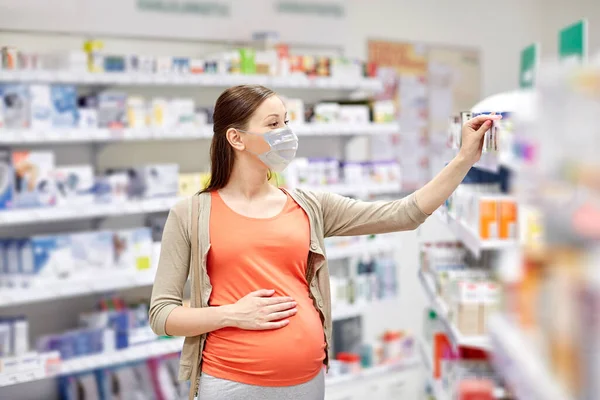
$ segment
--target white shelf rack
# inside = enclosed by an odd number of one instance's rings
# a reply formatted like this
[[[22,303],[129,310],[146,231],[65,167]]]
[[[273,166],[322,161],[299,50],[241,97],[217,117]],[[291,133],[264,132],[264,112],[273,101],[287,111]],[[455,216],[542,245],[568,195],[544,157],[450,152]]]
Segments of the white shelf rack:
[[[242,75],[224,74],[171,74],[118,72],[108,73],[91,73],[83,71],[51,71],[36,70],[32,71],[0,71],[0,82],[43,83],[65,83],[81,85],[136,86],[172,86],[227,87],[242,84],[259,84],[274,88],[297,89],[344,90],[357,90],[380,91],[383,87],[382,82],[375,78],[363,78],[349,79],[330,77],[309,78],[303,75],[295,76]]]
[[[0,211],[0,227],[4,226],[23,225],[28,224],[90,219],[161,212],[167,212],[181,199],[177,197],[165,197],[122,202],[102,203],[94,203],[89,205],[62,207],[46,207],[14,209]],[[371,195],[387,193],[400,193],[400,183],[388,184],[380,184],[354,185],[344,184],[302,188],[314,190],[323,190],[344,195]]]
[[[354,383],[371,379],[391,373],[397,373],[418,367],[420,363],[415,359],[410,359],[402,360],[366,369],[364,369],[358,373],[354,374],[347,374],[334,377],[326,377],[325,382],[327,387],[342,385],[350,383]]]
[[[447,305],[438,297],[432,283],[422,270],[419,270],[419,278],[424,289],[430,301],[432,307],[436,312],[438,317],[443,324],[450,339],[456,346],[462,346],[481,349],[487,351],[491,350],[491,343],[488,336],[470,336],[462,334],[455,325],[451,322]]]
[[[544,363],[532,350],[532,344],[528,342],[522,333],[511,323],[503,317],[495,316],[490,323],[490,333],[493,350],[493,363],[497,372],[511,388],[518,399],[529,400],[572,400],[547,369]]]
[[[204,126],[167,129],[155,128],[95,129],[58,129],[36,130],[29,129],[21,130],[12,130],[4,129],[0,130],[0,145],[23,145],[27,144],[46,145],[73,143],[119,142],[154,141],[165,141],[209,139],[213,136],[213,125]],[[368,123],[362,124],[321,123],[317,124],[302,124],[290,125],[297,136],[316,137],[366,135],[380,135],[395,134],[400,132],[400,127],[398,123]]]
[[[328,260],[336,260],[354,257],[359,257],[365,254],[373,254],[379,252],[390,252],[397,248],[398,243],[394,236],[383,238],[378,238],[371,240],[362,240],[357,243],[350,243],[344,246],[338,245],[336,246],[326,247],[326,251]]]
[[[449,212],[442,208],[435,211],[435,213],[441,221],[445,223],[456,236],[475,256],[479,257],[479,256],[483,250],[496,250],[512,248],[518,245],[517,240],[508,239],[502,240],[498,239],[492,240],[487,240],[480,238],[476,231],[470,227],[463,221],[459,220]]]
[[[0,226],[7,226],[39,223],[90,219],[168,211],[179,199],[176,197],[166,197],[123,202],[103,203],[95,203],[87,205],[64,207],[48,207],[15,209],[0,211]]]
[[[150,286],[154,283],[156,269],[154,265],[152,268],[144,271],[131,270],[121,271],[114,269],[107,271],[95,271],[91,268],[84,268],[84,270],[93,271],[84,275],[71,278],[61,281],[46,282],[27,289],[0,288],[0,308],[32,303],[55,300],[128,289]],[[359,245],[343,247],[333,247],[328,250],[328,259],[341,259],[361,255],[393,250],[396,245],[395,241],[388,239],[375,239]],[[342,307],[334,311],[334,318],[339,319],[361,315],[370,303],[365,304]],[[157,261],[160,254],[160,243],[155,243],[153,247],[153,260]]]
[[[126,271],[122,272],[114,270],[107,274],[106,271],[104,273],[96,272],[95,276],[88,276],[59,281],[34,287],[27,289],[18,289],[2,288],[0,291],[0,308],[33,303],[44,301],[49,301],[93,294],[97,294],[152,285],[154,281],[156,270],[151,269],[144,271]]]
[[[130,347],[112,352],[80,357],[60,362],[57,373],[49,373],[45,372],[45,365],[35,370],[10,373],[0,373],[0,387],[37,381],[56,377],[62,375],[74,374],[83,372],[131,362],[142,361],[151,358],[180,352],[183,345],[183,338],[174,338],[172,339],[156,340],[151,342]]]
[[[376,308],[383,309],[388,309],[398,304],[398,297],[388,297],[390,298],[379,299],[368,302],[356,303],[352,305],[334,305],[332,309],[332,320],[339,320],[356,317],[364,315],[367,310]]]
[[[449,400],[451,397],[443,387],[441,383],[437,380],[433,379],[432,375],[433,371],[433,356],[431,347],[426,343],[424,339],[418,341],[420,353],[423,360],[423,363],[427,371],[427,380],[433,391],[436,400]],[[506,399],[506,391],[502,388],[494,388],[494,399]]]
[[[356,195],[364,197],[369,195],[392,194],[400,193],[402,189],[400,182],[393,182],[389,183],[372,183],[350,184],[315,185],[300,185],[299,188],[314,191],[327,191],[342,195]]]

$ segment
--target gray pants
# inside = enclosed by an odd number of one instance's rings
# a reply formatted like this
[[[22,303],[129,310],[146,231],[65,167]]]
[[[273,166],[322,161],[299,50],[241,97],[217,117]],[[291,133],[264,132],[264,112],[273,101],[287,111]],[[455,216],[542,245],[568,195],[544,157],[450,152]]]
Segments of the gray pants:
[[[200,380],[198,400],[324,400],[325,394],[324,373],[322,370],[317,376],[310,381],[305,383],[293,386],[277,387],[269,387],[250,385],[218,378],[202,373]]]

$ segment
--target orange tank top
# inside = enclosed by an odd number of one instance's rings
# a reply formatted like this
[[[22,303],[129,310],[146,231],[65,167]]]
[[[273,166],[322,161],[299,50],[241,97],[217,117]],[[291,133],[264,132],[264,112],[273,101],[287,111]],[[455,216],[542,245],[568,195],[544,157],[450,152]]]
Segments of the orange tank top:
[[[261,289],[275,289],[275,296],[291,296],[297,303],[297,314],[289,318],[290,322],[285,328],[263,331],[249,331],[236,328],[226,328],[211,332],[207,338],[203,354],[202,371],[214,377],[248,384],[264,386],[290,386],[308,382],[320,372],[325,355],[324,332],[320,316],[309,296],[309,290],[306,274],[310,240],[309,220],[303,209],[289,196],[283,210],[275,217],[264,219],[251,218],[236,213],[226,205],[217,192],[212,192],[210,222],[210,239],[211,245],[207,261],[208,274],[213,288],[208,305],[217,306],[232,304],[249,293]]]

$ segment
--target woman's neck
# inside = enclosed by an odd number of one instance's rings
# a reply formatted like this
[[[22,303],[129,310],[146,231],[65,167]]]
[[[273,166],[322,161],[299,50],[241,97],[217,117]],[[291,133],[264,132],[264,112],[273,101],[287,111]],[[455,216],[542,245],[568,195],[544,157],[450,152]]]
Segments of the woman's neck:
[[[238,196],[242,196],[248,199],[252,199],[264,196],[273,190],[273,186],[268,182],[266,169],[256,168],[256,165],[243,166],[239,159],[234,165],[228,184],[220,191],[223,193]]]

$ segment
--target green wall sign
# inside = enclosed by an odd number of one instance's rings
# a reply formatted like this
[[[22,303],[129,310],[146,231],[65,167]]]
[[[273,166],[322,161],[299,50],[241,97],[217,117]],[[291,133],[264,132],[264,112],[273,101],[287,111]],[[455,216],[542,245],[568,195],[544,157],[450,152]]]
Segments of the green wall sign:
[[[315,2],[299,1],[278,1],[275,5],[275,9],[278,13],[285,14],[309,15],[333,18],[342,18],[345,14],[345,10],[343,6],[338,3]]]
[[[588,50],[588,27],[587,20],[584,19],[559,31],[559,59],[569,62],[578,62],[580,63],[587,60]]]
[[[532,88],[535,83],[535,76],[539,61],[540,50],[538,44],[532,44],[521,51],[520,61],[519,80],[519,88]]]
[[[230,15],[230,6],[221,2],[215,1],[183,0],[137,0],[137,8],[142,11],[147,11],[180,14],[188,14],[208,16],[226,17]]]

